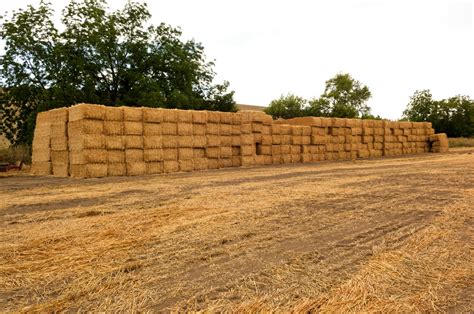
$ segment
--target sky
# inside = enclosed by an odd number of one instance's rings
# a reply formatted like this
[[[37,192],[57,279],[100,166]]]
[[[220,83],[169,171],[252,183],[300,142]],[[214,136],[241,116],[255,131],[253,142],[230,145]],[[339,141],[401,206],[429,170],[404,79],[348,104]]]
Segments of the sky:
[[[203,44],[208,60],[215,60],[216,83],[227,79],[235,93],[235,100],[240,104],[265,106],[283,94],[292,93],[308,99],[319,96],[323,93],[326,81],[339,73],[347,73],[369,87],[373,96],[368,102],[373,114],[392,119],[399,119],[415,90],[430,89],[435,100],[462,94],[474,98],[474,0],[315,0],[272,1],[260,0],[219,1],[215,0],[176,0],[170,1],[148,0],[148,6],[152,15],[151,23],[156,24],[163,22],[182,29],[184,39],[195,39]],[[1,1],[0,12],[38,4],[40,0],[18,0],[14,1]],[[55,19],[59,21],[59,14],[68,0],[49,0],[57,12]],[[110,9],[121,8],[126,0],[108,1]]]

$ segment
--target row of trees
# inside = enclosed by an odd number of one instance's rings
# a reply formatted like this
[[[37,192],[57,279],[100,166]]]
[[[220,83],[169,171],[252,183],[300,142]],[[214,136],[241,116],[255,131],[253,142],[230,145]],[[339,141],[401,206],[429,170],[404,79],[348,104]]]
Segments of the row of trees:
[[[51,4],[41,1],[38,7],[29,6],[25,9],[14,12],[2,20],[0,27],[0,38],[5,44],[4,52],[0,57],[0,130],[13,144],[30,142],[34,125],[35,117],[38,112],[81,102],[114,105],[142,106],[229,111],[235,110],[234,92],[228,90],[229,83],[214,84],[213,63],[206,60],[203,45],[193,40],[183,41],[180,30],[164,24],[156,26],[149,24],[150,14],[145,3],[127,2],[122,9],[110,12],[105,0],[71,0],[62,12],[62,25],[59,29],[52,21],[53,11]]]
[[[438,100],[434,100],[429,90],[421,90],[414,93],[404,113],[404,119],[412,121],[427,121],[432,122],[434,129],[439,133],[446,133],[451,137],[470,137],[474,136],[474,101],[467,96],[458,95],[447,99]]]
[[[374,118],[370,112],[370,107],[366,104],[371,96],[369,88],[353,78],[348,74],[340,73],[326,82],[326,86],[323,94],[318,98],[314,98],[309,101],[301,97],[291,94],[283,95],[278,99],[273,100],[265,110],[266,113],[271,115],[275,118],[281,118],[286,119],[295,117],[306,116],[338,117],[349,118]]]

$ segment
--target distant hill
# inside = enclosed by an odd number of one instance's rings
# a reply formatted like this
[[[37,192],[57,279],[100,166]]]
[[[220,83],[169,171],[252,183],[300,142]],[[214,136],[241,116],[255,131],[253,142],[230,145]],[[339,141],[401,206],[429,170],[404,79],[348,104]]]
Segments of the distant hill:
[[[242,104],[238,104],[236,105],[239,110],[249,110],[262,111],[267,107],[262,106],[246,105]]]

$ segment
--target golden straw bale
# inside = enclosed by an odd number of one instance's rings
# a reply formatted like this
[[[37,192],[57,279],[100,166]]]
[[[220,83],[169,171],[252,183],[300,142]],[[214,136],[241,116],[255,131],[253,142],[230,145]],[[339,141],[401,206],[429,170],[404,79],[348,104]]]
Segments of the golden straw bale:
[[[339,127],[341,128],[346,127],[346,119],[340,118],[331,118],[332,123],[332,127]]]
[[[261,154],[264,155],[271,155],[272,153],[272,145],[262,145],[261,148]]]
[[[170,135],[166,135],[162,136],[162,147],[165,148],[177,148],[178,146],[178,136]]]
[[[374,120],[362,120],[362,127],[365,128],[373,128],[374,126]]]
[[[321,118],[321,127],[332,127],[332,118]]]
[[[206,134],[217,135],[219,134],[219,124],[217,123],[208,123],[206,127]]]
[[[124,121],[123,126],[124,134],[127,135],[142,135],[143,133],[143,124],[142,122],[134,121]]]
[[[256,154],[256,149],[255,145],[242,145],[241,148],[241,155],[244,156],[252,156]]]
[[[367,136],[374,135],[374,128],[370,127],[366,127],[362,128],[362,134],[363,136]]]
[[[171,161],[164,161],[163,164],[163,172],[166,173],[171,173],[178,172],[179,170],[179,165],[178,161],[173,161],[169,160]]]
[[[176,109],[163,109],[162,112],[163,118],[163,122],[167,122],[176,123],[178,122],[178,110]]]
[[[220,140],[219,136],[215,135],[206,135],[207,142],[207,146],[210,147],[215,147],[220,146]]]
[[[133,135],[125,135],[127,136],[123,136],[122,139],[125,149],[136,148],[143,148],[144,146],[143,136]]]
[[[51,123],[50,127],[51,129],[51,136],[52,138],[57,137],[64,138],[62,137],[67,137],[67,124],[65,123]]]
[[[186,110],[177,110],[178,118],[178,124],[184,123],[188,123],[191,124],[193,120],[193,115],[192,111]]]
[[[83,134],[103,134],[104,132],[104,121],[98,120],[79,120],[77,121],[69,122],[67,126],[68,130],[68,137],[73,137],[80,136]]]
[[[277,124],[272,124],[271,129],[271,134],[274,135],[281,135],[281,125]]]
[[[66,136],[62,136],[64,137],[51,137],[50,143],[51,149],[52,150],[59,151],[64,150],[68,150],[68,140]]]
[[[177,123],[169,122],[163,122],[161,125],[161,131],[163,135],[177,135],[178,124]]]
[[[310,126],[303,126],[301,127],[302,131],[302,135],[305,136],[310,136],[311,134],[311,130],[312,130]]]
[[[234,135],[240,135],[241,133],[241,125],[232,125],[232,129],[231,134]]]
[[[133,162],[128,162],[126,163],[126,167],[127,175],[130,176],[140,176],[146,174],[146,163],[142,161],[131,161]]]
[[[193,168],[195,171],[206,170],[208,169],[208,162],[207,158],[194,158],[193,161]]]
[[[107,150],[105,149],[83,149],[85,150],[77,151],[70,151],[69,154],[69,163],[72,164],[77,164],[100,163],[107,163]]]
[[[30,172],[35,175],[50,175],[52,172],[52,167],[51,162],[47,161],[33,161],[32,164]]]
[[[212,111],[207,111],[208,124],[209,123],[219,123],[221,118],[220,112]]]
[[[399,125],[401,129],[410,128],[412,128],[412,123],[407,121],[401,121],[403,122],[399,122]]]
[[[281,144],[281,142],[282,136],[279,134],[275,134],[273,135],[272,136],[272,144]]]
[[[181,122],[177,124],[177,134],[181,136],[186,135],[192,135],[193,133],[193,127],[192,123],[187,123]]]
[[[245,124],[242,124],[241,127],[241,133],[244,134],[248,134],[252,133],[252,125],[249,123]]]
[[[185,172],[189,172],[194,170],[193,160],[191,159],[187,160],[180,160],[179,163],[179,171]]]
[[[232,164],[232,159],[230,158],[221,158],[223,159],[219,159],[219,168],[223,168],[230,167],[234,166]]]
[[[301,154],[293,154],[289,155],[291,156],[291,163],[297,163],[301,162]]]
[[[108,163],[107,166],[107,176],[125,176],[127,175],[126,164],[124,163]]]
[[[281,144],[286,145],[291,144],[292,142],[292,136],[290,135],[282,135],[281,138]]]
[[[230,124],[225,124],[221,122],[219,125],[219,135],[231,135],[232,133],[232,125]]]
[[[228,158],[232,157],[232,147],[220,147],[219,153],[219,157],[222,158]]]
[[[232,136],[219,136],[220,142],[219,146],[231,146],[232,144]]]
[[[279,145],[272,145],[271,148],[271,154],[274,155],[281,155],[281,146]]]
[[[193,158],[205,158],[206,156],[206,149],[204,148],[193,148]]]
[[[385,133],[383,128],[374,128],[373,131],[374,133],[372,134],[377,135],[384,135],[384,133]]]
[[[69,175],[69,164],[65,163],[56,163],[52,162],[52,174],[55,176],[64,177],[68,177]]]
[[[374,139],[374,143],[383,143],[384,141],[384,136],[380,135],[374,135],[373,137]]]
[[[232,151],[232,156],[239,156],[241,155],[241,151],[240,146],[233,146],[231,147]]]
[[[221,115],[220,119],[220,123],[225,124],[232,124],[233,122],[233,113],[229,112],[221,112],[220,115]]]
[[[185,160],[192,159],[193,157],[193,148],[179,148],[178,151],[178,159],[181,160]]]
[[[46,124],[47,123],[44,123],[40,124],[36,124],[34,132],[34,138],[39,137],[45,137],[49,138],[51,136],[51,132],[50,123]]]
[[[90,164],[78,165],[71,165],[70,169],[70,173],[72,177],[92,178],[107,177],[108,171],[108,166],[107,164],[97,163],[99,164],[93,163],[88,163]]]
[[[206,136],[193,136],[193,147],[196,147],[203,148],[207,146],[207,140]]]
[[[146,174],[159,174],[163,173],[163,162],[159,161],[154,161],[150,162],[147,162],[146,165]]]
[[[69,137],[68,145],[67,145],[69,150],[74,150],[93,149],[95,148],[102,149],[106,148],[106,136],[98,134],[85,134],[81,136]],[[115,137],[121,139],[120,135]]]
[[[106,117],[106,107],[101,105],[83,104],[79,104],[68,108],[65,112],[67,117],[68,112],[68,119],[63,121],[76,121],[86,119],[104,120]],[[64,120],[64,113],[61,113]],[[52,117],[51,117],[52,119],[57,120]],[[60,110],[62,109],[57,109]]]
[[[105,107],[105,120],[108,121],[119,121],[119,122],[123,121],[123,108],[119,107],[112,107],[109,106]]]
[[[126,106],[122,107],[123,113],[123,119],[126,123],[127,121],[142,122],[143,120],[143,108],[141,107],[124,107]]]
[[[125,151],[123,150],[107,150],[107,163],[125,163]]]
[[[154,149],[161,148],[162,146],[162,141],[163,137],[161,136],[144,136],[143,138],[144,148],[147,149]]]
[[[163,159],[165,161],[174,161],[178,160],[178,149],[176,148],[164,148],[162,149]]]
[[[281,147],[281,153],[282,155],[286,155],[290,154],[291,146],[292,145],[283,145],[279,146]]]
[[[374,145],[374,149],[378,150],[382,150],[384,148],[384,144],[381,142],[375,142]]]
[[[51,159],[51,150],[48,148],[38,148],[32,150],[32,162],[43,162],[50,161]]]
[[[142,109],[143,113],[143,121],[149,123],[159,123],[163,122],[163,115],[164,109],[158,108],[144,108]]]
[[[240,146],[241,144],[241,136],[239,135],[233,135],[231,138],[231,145],[234,146]]]
[[[105,121],[104,120],[103,125],[104,134],[109,135],[122,135],[123,133],[123,122],[119,121]]]
[[[265,159],[263,155],[256,155],[258,156],[254,156],[254,164],[257,165],[265,165]]]
[[[281,155],[272,155],[272,163],[275,164],[280,164],[282,163],[281,161],[281,157],[282,159]]]
[[[143,123],[143,134],[146,136],[152,136],[161,135],[162,133],[162,127],[160,123],[154,123],[147,122]]]
[[[430,122],[423,122],[423,128],[426,129],[431,129],[432,127],[432,123]]]
[[[197,136],[195,135],[201,136],[206,134],[206,129],[207,125],[205,124],[193,124],[193,135]]]
[[[41,125],[47,125],[51,124],[52,121],[50,117],[49,111],[42,111],[44,112],[39,112],[36,117],[36,126]]]
[[[272,145],[272,136],[270,135],[262,135],[262,142],[261,140],[262,145]]]
[[[298,136],[294,135],[292,137],[292,144],[295,145],[302,145],[302,136]]]
[[[160,148],[154,148],[152,149],[144,149],[143,154],[143,160],[147,162],[158,161],[163,161],[163,150]]]
[[[208,115],[207,111],[192,111],[192,120],[193,124],[206,124],[208,119]]]
[[[296,136],[302,136],[303,134],[303,126],[295,125],[294,124],[291,128],[292,132],[291,135]]]
[[[291,145],[290,148],[290,152],[292,155],[295,154],[300,154],[301,152],[301,145]]]
[[[242,134],[241,137],[241,144],[244,145],[253,145],[254,143],[254,136],[251,134]]]
[[[291,135],[292,133],[292,126],[290,125],[289,125],[284,124],[280,125],[280,130],[282,135]]]
[[[255,122],[251,124],[252,128],[252,132],[255,133],[261,133],[262,131],[263,124],[260,122]]]
[[[51,151],[51,162],[55,164],[68,164],[69,162],[69,152],[67,151]]]
[[[286,123],[293,125],[310,126],[314,126],[318,127],[322,126],[322,121],[320,117],[312,117],[306,116],[308,117],[298,117],[292,118],[285,120],[285,124]]]
[[[328,131],[328,128],[318,127],[312,127],[311,130],[311,135],[326,135]]]
[[[241,115],[237,113],[233,113],[232,116],[232,124],[235,125],[241,125],[242,123],[242,115]]]
[[[429,139],[429,141],[434,143],[438,142],[440,147],[449,147],[449,143],[447,135],[444,133],[438,133],[440,134],[435,134],[430,136]]]
[[[219,169],[219,159],[217,158],[209,158],[207,159],[208,163],[208,169]]]
[[[179,136],[177,137],[178,143],[178,147],[183,147],[192,148],[193,146],[193,136]]]
[[[144,159],[144,153],[143,149],[126,149],[125,152],[125,158],[127,163],[130,162],[143,161]]]
[[[265,116],[268,116],[262,111],[247,110],[249,119],[250,122],[254,122],[263,123],[263,120],[266,119]]]
[[[242,164],[242,157],[238,156],[233,156],[231,159],[232,167],[240,167]]]
[[[206,150],[206,157],[209,158],[219,158],[220,148],[218,147],[207,147]]]
[[[302,145],[310,145],[311,143],[311,136],[303,136],[301,137]]]

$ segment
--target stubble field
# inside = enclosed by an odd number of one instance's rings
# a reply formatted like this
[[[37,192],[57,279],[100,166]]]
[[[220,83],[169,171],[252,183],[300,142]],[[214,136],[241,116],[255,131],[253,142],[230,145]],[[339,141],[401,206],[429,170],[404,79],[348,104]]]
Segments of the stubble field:
[[[128,178],[72,179],[23,175],[0,177],[0,308],[4,311],[155,311],[159,310],[262,311],[268,310],[305,312],[392,311],[473,311],[474,260],[474,151],[464,149],[447,154],[429,154],[381,159],[274,166]]]

